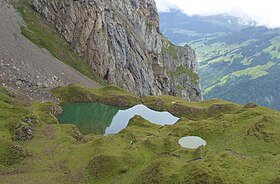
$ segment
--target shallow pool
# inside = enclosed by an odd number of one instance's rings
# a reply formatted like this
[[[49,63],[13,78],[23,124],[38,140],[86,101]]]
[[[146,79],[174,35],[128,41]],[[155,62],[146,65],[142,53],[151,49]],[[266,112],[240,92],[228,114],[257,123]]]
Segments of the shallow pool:
[[[144,105],[137,105],[131,108],[123,108],[121,109],[117,107],[106,105],[99,103],[67,103],[62,105],[64,111],[59,119],[62,124],[75,124],[80,130],[84,134],[92,134],[90,133],[99,134],[105,134],[105,135],[117,133],[126,127],[130,119],[136,115],[138,115],[151,122],[160,125],[174,124],[180,119],[172,115],[168,112],[161,112],[155,111],[150,109]]]
[[[195,149],[196,149],[201,146],[206,146],[206,141],[200,137],[196,136],[185,136],[187,137],[180,138],[178,142],[179,142],[180,146],[184,148]]]

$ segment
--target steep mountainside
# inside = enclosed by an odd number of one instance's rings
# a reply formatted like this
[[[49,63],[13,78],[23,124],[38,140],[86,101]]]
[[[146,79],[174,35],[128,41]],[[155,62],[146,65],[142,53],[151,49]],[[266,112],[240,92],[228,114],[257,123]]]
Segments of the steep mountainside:
[[[65,0],[61,1],[47,0],[35,0],[32,4],[33,9],[38,12],[48,21],[55,25],[57,30],[73,48],[78,55],[86,59],[88,64],[104,78],[111,83],[122,87],[140,96],[146,95],[169,94],[183,97],[188,100],[197,101],[201,98],[197,74],[197,66],[195,53],[189,46],[177,47],[172,44],[160,34],[158,15],[154,0],[135,0],[131,1],[127,0],[93,1],[88,0],[84,1]]]
[[[226,16],[220,16],[218,24],[215,17],[189,17],[180,13],[170,12],[172,13],[164,13],[161,17],[166,35],[170,39],[178,44],[182,44],[187,43],[193,47],[197,53],[200,66],[199,74],[201,78],[201,82],[204,99],[219,98],[243,104],[253,101],[261,105],[280,110],[280,96],[279,92],[280,88],[280,78],[278,74],[280,67],[280,29],[271,30],[264,27],[249,26],[238,26],[238,21],[233,21],[234,18],[222,18]],[[190,24],[183,24],[186,22],[200,23],[202,19],[207,20],[205,23],[212,22],[210,27],[205,34],[201,34],[206,31],[201,28],[195,28],[190,32],[191,29]],[[172,24],[166,25],[169,16],[172,17],[181,16],[178,26]],[[178,39],[184,36],[190,39],[178,41]],[[174,30],[181,29],[179,36]],[[199,36],[195,37],[190,36],[195,34]]]
[[[100,85],[81,74],[52,56],[45,50],[38,47],[22,36],[18,21],[20,21],[20,17],[13,7],[4,0],[0,0],[0,84],[17,90],[34,100],[54,100],[48,92],[50,88],[66,85],[72,83],[78,83],[85,86],[92,87],[96,87]]]

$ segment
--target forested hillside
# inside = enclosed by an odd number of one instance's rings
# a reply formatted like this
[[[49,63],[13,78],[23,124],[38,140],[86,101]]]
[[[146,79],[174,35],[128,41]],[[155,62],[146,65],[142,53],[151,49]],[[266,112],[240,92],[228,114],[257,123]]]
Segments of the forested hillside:
[[[200,78],[204,99],[219,98],[243,104],[253,101],[259,104],[279,110],[280,94],[279,95],[280,83],[280,78],[278,74],[280,67],[280,29],[269,29],[264,27],[248,26],[242,25],[238,19],[226,16],[198,17],[191,17],[175,11],[161,14],[161,20],[163,23],[162,32],[170,39],[177,44],[188,44],[196,50],[200,64]],[[205,30],[199,27],[191,26],[202,22],[208,25],[209,29]],[[177,24],[167,24],[168,17],[176,18],[176,16],[181,18],[177,18]]]

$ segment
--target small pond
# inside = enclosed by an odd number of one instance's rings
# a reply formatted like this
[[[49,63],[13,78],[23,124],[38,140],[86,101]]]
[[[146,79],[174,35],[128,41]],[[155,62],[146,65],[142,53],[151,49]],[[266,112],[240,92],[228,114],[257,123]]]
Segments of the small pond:
[[[92,134],[90,133],[99,134],[103,134],[108,135],[117,133],[126,127],[130,119],[136,115],[138,115],[151,122],[160,125],[174,124],[180,119],[172,115],[168,112],[158,112],[150,109],[144,105],[137,105],[131,108],[120,108],[99,103],[67,103],[62,105],[64,111],[59,119],[62,124],[72,124],[76,125],[83,134]]]
[[[178,140],[180,141],[178,141],[181,147],[186,148],[192,149],[196,149],[201,146],[205,146],[206,145],[206,141],[201,138],[202,137],[194,136],[186,136],[188,137],[184,137],[180,139]]]

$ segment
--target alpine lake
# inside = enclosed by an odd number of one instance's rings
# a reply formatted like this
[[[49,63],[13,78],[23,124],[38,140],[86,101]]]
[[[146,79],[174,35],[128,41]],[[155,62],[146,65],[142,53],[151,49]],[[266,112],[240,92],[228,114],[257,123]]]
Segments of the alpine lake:
[[[100,103],[67,103],[62,105],[64,111],[59,119],[62,124],[72,124],[76,125],[83,134],[104,134],[102,135],[116,134],[127,126],[130,119],[137,115],[138,115],[151,122],[155,124],[162,125],[171,125],[176,123],[180,119],[167,112],[159,112],[152,110],[147,107],[143,105],[137,105],[130,108],[121,108],[107,105]]]
[[[130,108],[121,108],[100,103],[66,103],[62,105],[63,109],[63,113],[59,119],[60,123],[65,124],[75,124],[78,128],[84,135],[91,134],[105,135],[116,134],[126,127],[130,119],[137,115],[155,124],[164,126],[165,125],[172,125],[176,123],[179,119],[168,112],[161,112],[150,109],[144,105],[136,105]],[[206,142],[202,139],[198,137],[189,136],[189,138],[180,138],[179,143],[183,148],[195,149],[201,146],[205,146]]]

